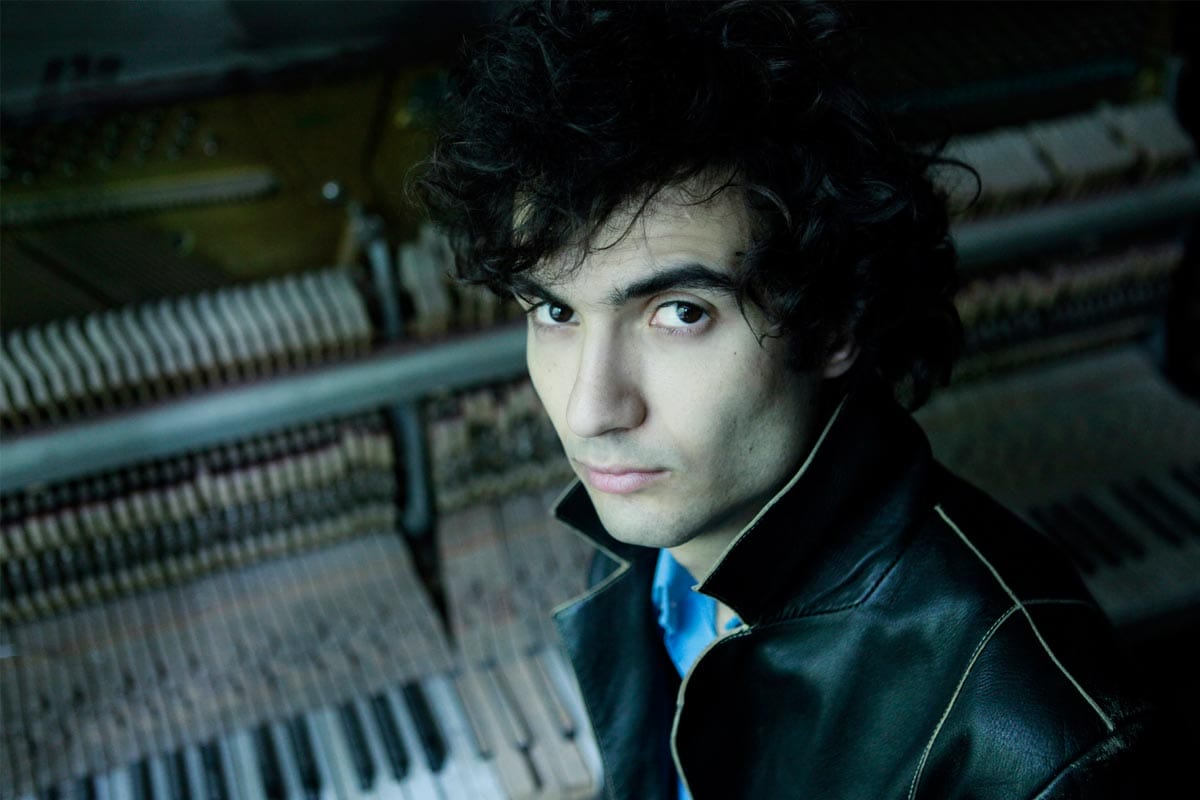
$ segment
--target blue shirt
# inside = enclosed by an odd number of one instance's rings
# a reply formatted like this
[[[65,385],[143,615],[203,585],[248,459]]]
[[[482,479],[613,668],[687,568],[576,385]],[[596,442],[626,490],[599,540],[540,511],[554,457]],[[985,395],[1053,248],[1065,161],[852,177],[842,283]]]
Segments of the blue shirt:
[[[667,652],[682,678],[695,662],[703,650],[717,638],[716,619],[716,600],[692,590],[695,581],[691,574],[676,561],[666,549],[661,549],[659,555],[652,584],[652,600],[658,612],[657,617]],[[680,777],[679,784],[679,800],[692,800]],[[741,624],[736,615],[725,626],[726,631]]]

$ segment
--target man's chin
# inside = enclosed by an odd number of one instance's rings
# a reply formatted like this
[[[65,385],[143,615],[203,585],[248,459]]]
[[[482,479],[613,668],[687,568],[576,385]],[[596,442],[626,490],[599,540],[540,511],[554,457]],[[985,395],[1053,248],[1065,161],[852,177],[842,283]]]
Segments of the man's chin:
[[[599,501],[593,493],[593,504],[606,531],[613,538],[625,544],[656,548],[675,547],[690,537],[673,530],[650,503],[638,502],[636,495],[602,495]]]

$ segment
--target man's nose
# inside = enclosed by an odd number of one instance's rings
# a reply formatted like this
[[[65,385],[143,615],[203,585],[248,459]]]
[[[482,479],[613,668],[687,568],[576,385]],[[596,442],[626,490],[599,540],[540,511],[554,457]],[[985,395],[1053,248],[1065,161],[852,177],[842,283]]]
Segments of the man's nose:
[[[636,363],[628,357],[614,337],[599,334],[591,336],[585,334],[579,354],[579,361],[567,407],[567,423],[574,434],[582,438],[595,437],[609,432],[636,428],[644,421],[647,409],[638,384]]]

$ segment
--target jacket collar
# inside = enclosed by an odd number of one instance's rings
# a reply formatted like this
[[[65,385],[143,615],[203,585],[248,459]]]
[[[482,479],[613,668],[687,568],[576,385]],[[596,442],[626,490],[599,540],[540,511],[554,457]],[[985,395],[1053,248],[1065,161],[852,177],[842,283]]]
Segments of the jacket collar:
[[[697,589],[728,604],[747,624],[755,625],[781,614],[820,613],[860,602],[896,559],[904,544],[906,531],[927,500],[931,457],[928,442],[916,423],[878,386],[862,386],[847,396],[832,415],[802,466],[735,538]],[[582,484],[576,481],[564,494],[555,508],[556,517],[578,530],[616,560],[628,562],[654,556],[656,549],[619,542],[606,532]]]

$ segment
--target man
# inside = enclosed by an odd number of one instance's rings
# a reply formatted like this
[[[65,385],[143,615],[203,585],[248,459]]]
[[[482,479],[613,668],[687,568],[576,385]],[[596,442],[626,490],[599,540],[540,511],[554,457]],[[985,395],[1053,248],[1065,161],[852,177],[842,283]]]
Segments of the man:
[[[475,49],[456,80],[438,141],[419,183],[420,196],[456,238],[463,277],[516,297],[527,313],[529,373],[579,478],[556,511],[599,547],[590,592],[555,612],[604,756],[606,796],[614,798],[1049,798],[1150,797],[1148,756],[1159,751],[1152,711],[1124,688],[1109,626],[1078,580],[1035,532],[932,461],[926,439],[895,398],[915,407],[947,375],[962,332],[952,302],[954,260],[943,202],[924,175],[932,159],[903,149],[848,80],[839,16],[827,6],[766,3],[571,3],[516,7]]]

